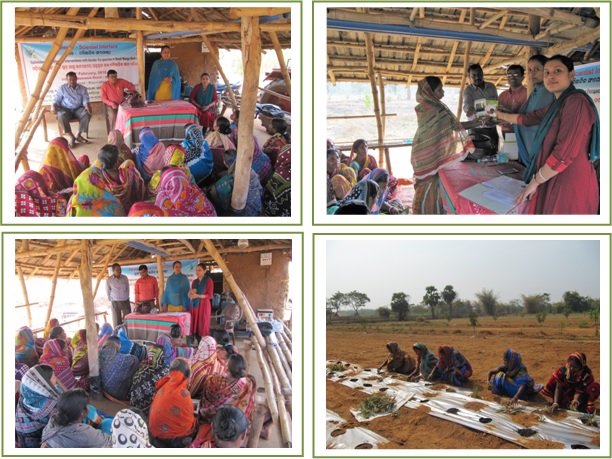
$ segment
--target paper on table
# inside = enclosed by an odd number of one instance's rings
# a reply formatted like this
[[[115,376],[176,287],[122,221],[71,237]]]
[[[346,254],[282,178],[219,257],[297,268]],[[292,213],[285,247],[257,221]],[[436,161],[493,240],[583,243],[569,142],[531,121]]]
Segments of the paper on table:
[[[513,205],[516,197],[524,190],[525,186],[523,181],[504,176],[501,176],[481,184],[492,189],[484,192],[484,196],[507,205]]]

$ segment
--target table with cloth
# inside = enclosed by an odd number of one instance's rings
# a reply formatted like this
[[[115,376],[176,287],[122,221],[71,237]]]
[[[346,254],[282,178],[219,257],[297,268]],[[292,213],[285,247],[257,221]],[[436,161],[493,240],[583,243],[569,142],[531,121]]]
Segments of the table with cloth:
[[[470,215],[478,214],[495,215],[495,212],[460,195],[460,193],[476,184],[492,180],[501,176],[499,171],[511,169],[518,169],[517,173],[510,174],[507,176],[521,181],[525,167],[518,163],[513,161],[501,164],[488,164],[466,161],[456,163],[442,169],[438,173],[440,180],[440,194],[447,214]],[[526,201],[520,205],[513,208],[510,214],[524,214],[528,211],[529,201]]]
[[[190,103],[182,100],[154,101],[141,108],[133,108],[122,105],[119,106],[115,127],[121,132],[128,147],[133,148],[140,144],[139,133],[145,127],[150,127],[159,140],[164,141],[181,142],[184,138],[185,131],[184,126],[188,123],[198,124],[198,113],[196,107]]]
[[[180,325],[184,336],[190,335],[191,331],[191,314],[188,312],[174,312],[170,313],[139,314],[133,313],[126,315],[124,320],[128,333],[128,337],[133,340],[143,340],[155,342],[160,335],[169,334],[171,326],[176,323]]]

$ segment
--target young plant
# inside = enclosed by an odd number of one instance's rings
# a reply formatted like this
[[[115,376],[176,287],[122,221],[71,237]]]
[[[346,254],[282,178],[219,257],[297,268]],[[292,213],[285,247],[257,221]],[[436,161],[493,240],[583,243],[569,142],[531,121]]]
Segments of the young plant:
[[[359,412],[362,416],[366,418],[370,418],[377,415],[384,414],[392,412],[395,405],[395,398],[391,396],[384,394],[386,395],[376,395],[371,397],[367,399],[362,402],[359,408]]]

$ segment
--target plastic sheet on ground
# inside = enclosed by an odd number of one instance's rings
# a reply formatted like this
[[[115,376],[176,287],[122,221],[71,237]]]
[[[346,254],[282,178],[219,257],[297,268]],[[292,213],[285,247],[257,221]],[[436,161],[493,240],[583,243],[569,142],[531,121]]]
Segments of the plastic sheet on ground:
[[[338,427],[346,421],[335,413],[327,409],[326,418],[326,441],[328,449],[376,449],[378,444],[388,443],[387,439],[365,428],[358,427],[347,429],[342,429]]]
[[[433,383],[424,382],[412,383],[389,377],[390,373],[378,374],[376,369],[364,368],[347,362],[337,361],[327,361],[328,369],[331,364],[341,365],[345,370],[328,372],[328,379],[370,394],[390,393],[407,395],[399,397],[399,401],[410,395],[404,406],[413,409],[425,405],[430,409],[429,415],[465,426],[475,430],[487,433],[528,448],[538,448],[538,440],[558,443],[569,449],[599,449],[599,427],[585,425],[583,421],[587,418],[584,413],[566,412],[567,417],[561,420],[556,420],[541,413],[537,409],[523,405],[518,407],[524,414],[530,416],[534,425],[526,427],[513,421],[511,415],[501,411],[503,407],[497,403],[471,397],[472,392],[462,388],[452,387],[454,392],[432,390]],[[478,409],[466,408],[466,404],[478,402]],[[593,419],[599,424],[599,415]]]

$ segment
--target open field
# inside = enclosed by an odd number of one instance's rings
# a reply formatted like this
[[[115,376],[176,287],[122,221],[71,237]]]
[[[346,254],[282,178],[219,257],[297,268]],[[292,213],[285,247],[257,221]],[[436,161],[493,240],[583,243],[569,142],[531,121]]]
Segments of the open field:
[[[471,378],[474,392],[483,399],[503,403],[509,399],[493,395],[486,388],[486,376],[488,371],[502,363],[502,353],[509,347],[521,353],[525,365],[536,382],[545,384],[553,372],[565,363],[567,356],[576,351],[583,351],[596,380],[600,382],[600,343],[592,323],[586,314],[571,314],[568,319],[561,315],[549,315],[541,326],[532,315],[493,318],[480,316],[475,335],[466,318],[454,319],[449,323],[443,319],[418,322],[380,322],[369,324],[332,324],[327,326],[327,359],[343,360],[368,368],[376,368],[385,360],[387,353],[385,346],[388,341],[396,341],[402,349],[413,354],[412,344],[421,341],[435,353],[441,344],[451,345],[463,353],[471,363],[474,372]],[[350,407],[356,408],[369,396],[359,391],[328,380],[326,388],[327,407],[348,421],[346,427],[364,426],[391,441],[381,448],[400,449],[424,449],[521,448],[516,445],[491,435],[477,432],[456,424],[431,417],[424,412],[403,407],[399,411],[399,416],[386,416],[363,423],[357,422],[349,411]],[[539,395],[526,404],[532,406],[545,406],[548,400]],[[530,419],[522,419],[519,413],[512,420],[529,428]],[[555,448],[555,444],[540,441],[536,448]]]

